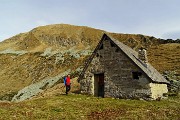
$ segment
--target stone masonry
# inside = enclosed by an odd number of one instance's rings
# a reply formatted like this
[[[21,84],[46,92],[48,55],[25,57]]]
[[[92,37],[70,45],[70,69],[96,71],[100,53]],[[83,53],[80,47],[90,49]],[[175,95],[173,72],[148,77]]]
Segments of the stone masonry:
[[[156,83],[153,83],[151,79],[131,60],[121,49],[109,40],[107,39],[108,40],[104,40],[100,47],[95,54],[91,62],[85,72],[84,72],[82,80],[80,80],[81,88],[81,93],[97,96],[95,93],[95,86],[96,82],[95,75],[98,74],[103,73],[104,75],[104,97],[109,97],[133,99],[156,99],[163,96],[164,95],[162,94],[167,92],[167,86],[166,84],[162,84],[154,85]],[[160,92],[156,92],[156,87],[158,87],[157,91],[158,90],[162,88],[160,87],[164,87],[163,91],[160,90]],[[145,59],[145,62],[147,62],[147,59]]]

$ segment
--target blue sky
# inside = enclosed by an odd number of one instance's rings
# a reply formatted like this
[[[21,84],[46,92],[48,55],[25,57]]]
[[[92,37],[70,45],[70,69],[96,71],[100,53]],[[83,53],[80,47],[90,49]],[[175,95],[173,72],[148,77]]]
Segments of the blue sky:
[[[61,23],[77,25],[86,26],[105,30],[110,32],[125,33],[141,34],[167,39],[169,38],[176,39],[180,38],[180,0],[0,0],[0,41],[10,37],[19,33],[27,32],[36,27],[39,26],[51,24],[59,24]]]

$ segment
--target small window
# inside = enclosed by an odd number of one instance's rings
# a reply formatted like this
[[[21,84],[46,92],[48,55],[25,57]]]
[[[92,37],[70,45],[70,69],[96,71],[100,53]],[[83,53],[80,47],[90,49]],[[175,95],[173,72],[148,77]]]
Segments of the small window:
[[[115,52],[119,52],[121,50],[118,48],[116,48]]]
[[[140,72],[132,72],[132,75],[133,79],[139,79],[139,75],[140,76],[143,74]]]
[[[115,45],[112,41],[111,43],[110,41],[111,47],[115,47]]]

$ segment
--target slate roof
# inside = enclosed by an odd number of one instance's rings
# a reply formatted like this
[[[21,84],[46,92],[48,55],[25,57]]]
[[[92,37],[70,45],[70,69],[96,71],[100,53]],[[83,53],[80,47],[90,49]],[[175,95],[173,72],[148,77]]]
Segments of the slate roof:
[[[139,59],[138,58],[138,53],[134,50],[121,42],[111,37],[110,35],[104,34],[101,40],[98,44],[94,51],[86,63],[84,68],[78,80],[79,81],[82,77],[86,70],[88,66],[91,62],[97,51],[100,47],[103,41],[108,39],[109,40],[112,42],[124,52],[138,67],[154,82],[157,83],[164,83],[169,84],[169,83],[155,68],[148,63],[146,64],[142,61]]]

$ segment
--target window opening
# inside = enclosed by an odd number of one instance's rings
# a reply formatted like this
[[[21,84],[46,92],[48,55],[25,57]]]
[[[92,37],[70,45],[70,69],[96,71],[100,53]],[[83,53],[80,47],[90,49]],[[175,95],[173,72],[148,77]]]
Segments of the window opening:
[[[112,41],[111,43],[110,41],[111,47],[115,47],[115,45]]]
[[[132,72],[133,79],[139,79],[139,77],[143,74],[140,72]]]

